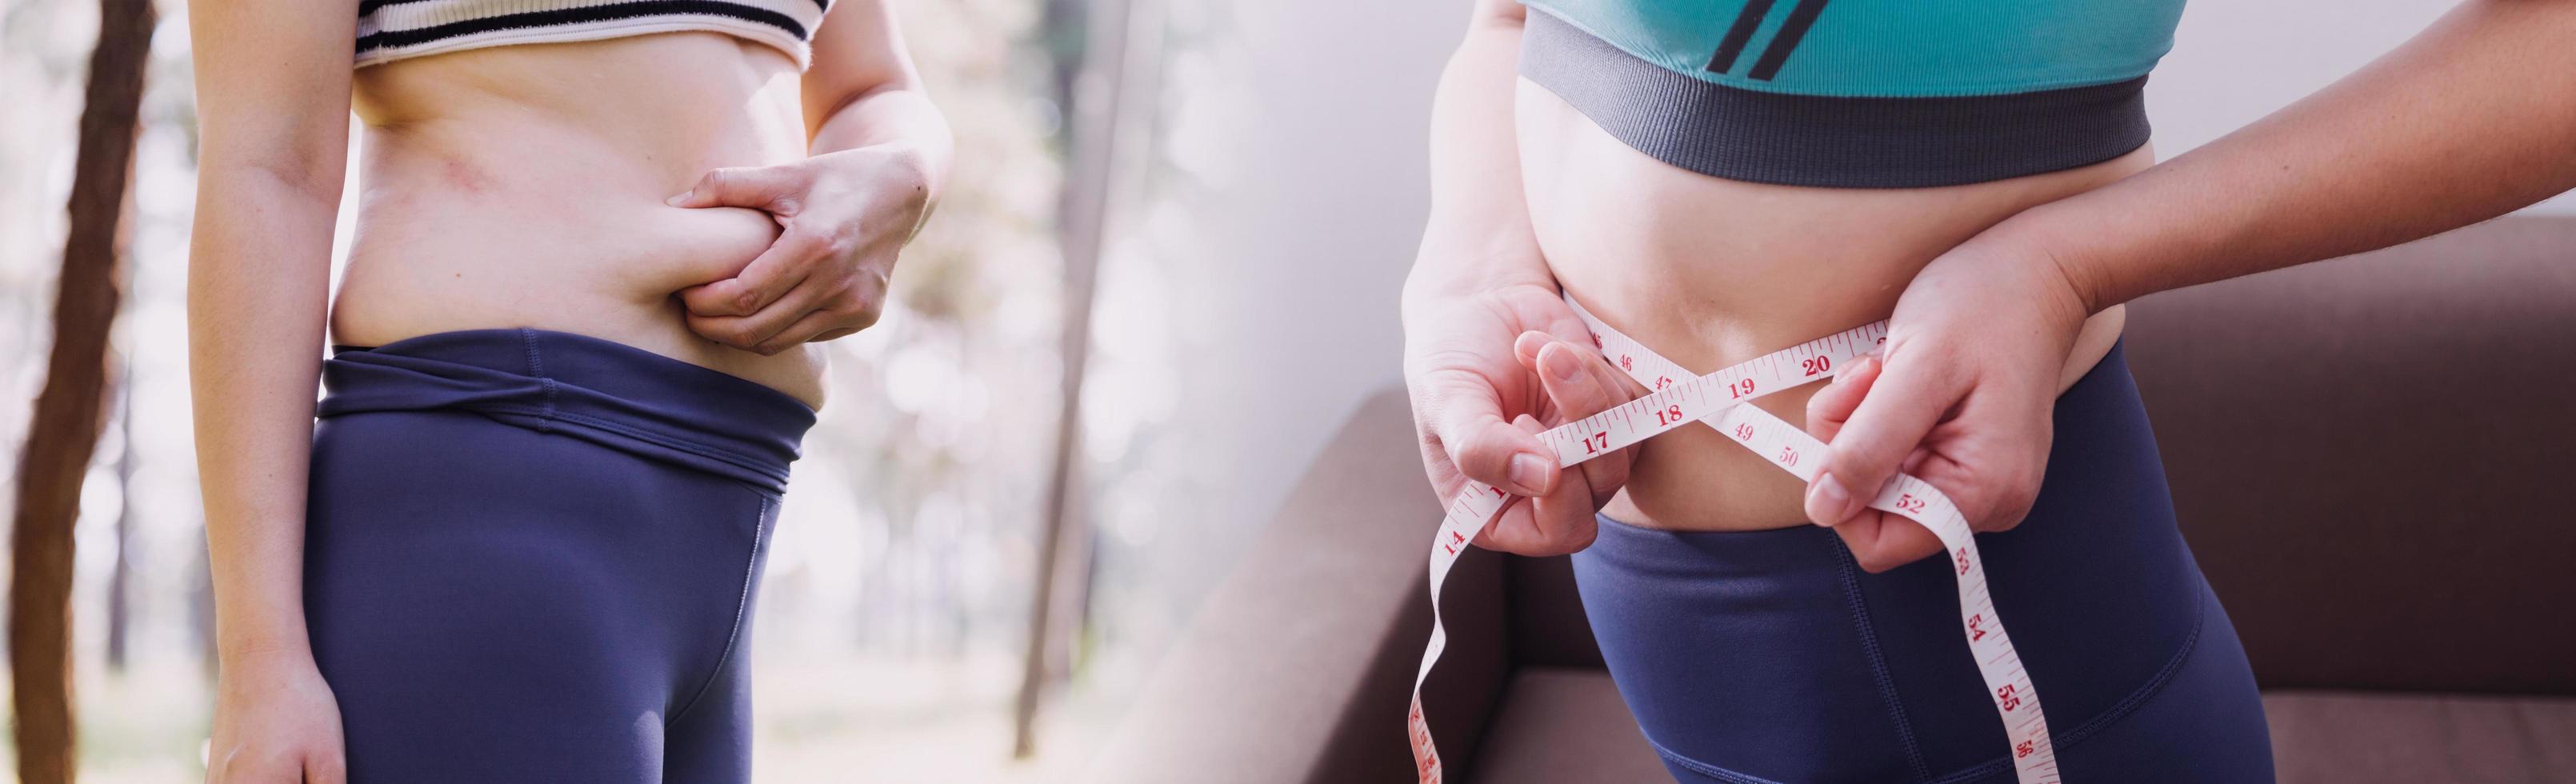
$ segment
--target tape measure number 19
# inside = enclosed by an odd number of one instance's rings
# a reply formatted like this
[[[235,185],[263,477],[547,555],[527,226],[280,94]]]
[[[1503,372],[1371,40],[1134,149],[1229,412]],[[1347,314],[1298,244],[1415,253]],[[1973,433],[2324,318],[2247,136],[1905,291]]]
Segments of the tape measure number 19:
[[[1693,422],[1704,423],[1802,480],[1812,480],[1826,445],[1781,419],[1746,403],[1763,395],[1824,379],[1884,342],[1887,327],[1883,321],[1827,336],[1704,375],[1692,374],[1608,326],[1569,296],[1567,302],[1589,327],[1606,359],[1652,391],[1643,397],[1540,435],[1567,468]],[[2057,784],[2060,779],[2046,720],[2035,690],[1993,606],[1980,556],[1967,522],[1945,495],[1919,478],[1901,474],[1886,484],[1869,506],[1913,519],[1935,534],[1947,547],[1957,581],[1963,634],[2005,727],[2019,784]],[[1508,493],[1472,480],[1449,505],[1435,539],[1429,564],[1434,626],[1417,676],[1408,715],[1408,730],[1420,783],[1441,782],[1442,765],[1421,700],[1421,688],[1448,643],[1438,612],[1442,586],[1452,566],[1474,536],[1512,500]]]

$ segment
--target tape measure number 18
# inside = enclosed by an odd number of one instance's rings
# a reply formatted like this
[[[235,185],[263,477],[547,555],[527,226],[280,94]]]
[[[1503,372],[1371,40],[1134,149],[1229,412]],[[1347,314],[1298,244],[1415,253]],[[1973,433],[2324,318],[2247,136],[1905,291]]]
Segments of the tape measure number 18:
[[[1692,374],[1608,326],[1569,296],[1567,302],[1589,327],[1606,359],[1652,391],[1641,398],[1540,434],[1566,468],[1693,422],[1704,423],[1802,480],[1812,480],[1826,445],[1781,419],[1746,403],[1763,395],[1830,377],[1840,368],[1884,343],[1887,325],[1880,322],[1827,336],[1704,375]],[[2019,784],[2058,784],[2060,778],[2044,713],[2036,692],[1993,606],[1980,556],[1967,522],[1945,495],[1919,478],[1899,473],[1869,505],[1921,523],[1945,544],[1956,576],[1963,633],[2006,730]],[[1446,509],[1429,561],[1434,626],[1417,676],[1408,715],[1408,730],[1420,783],[1442,781],[1442,763],[1422,705],[1421,688],[1448,643],[1438,612],[1442,586],[1451,567],[1473,537],[1512,500],[1506,492],[1471,480]]]

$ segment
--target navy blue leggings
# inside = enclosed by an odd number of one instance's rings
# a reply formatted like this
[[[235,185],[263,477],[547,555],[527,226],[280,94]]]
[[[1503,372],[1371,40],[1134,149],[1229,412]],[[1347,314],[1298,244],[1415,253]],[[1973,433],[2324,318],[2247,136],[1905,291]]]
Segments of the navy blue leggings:
[[[799,440],[814,413],[793,398],[746,380],[604,340],[530,329],[431,334],[374,348],[340,348],[328,362],[312,457],[305,565],[307,618],[317,661],[341,708],[351,782],[741,782],[749,780],[749,700],[745,638],[768,535]]]
[[[2005,732],[1962,637],[1954,575],[1937,557],[1873,576],[1860,570],[1832,531],[1811,526],[1752,532],[1672,532],[1646,529],[1603,518],[1596,543],[1573,558],[1584,605],[1615,682],[1674,777],[1684,782],[1869,782],[2012,783]],[[2237,636],[2178,532],[2153,436],[2118,346],[2055,403],[2054,444],[2037,504],[2018,529],[1978,536],[1995,602],[2044,703],[2065,780],[2079,784],[2270,782],[2272,770],[2267,729],[2253,678]]]

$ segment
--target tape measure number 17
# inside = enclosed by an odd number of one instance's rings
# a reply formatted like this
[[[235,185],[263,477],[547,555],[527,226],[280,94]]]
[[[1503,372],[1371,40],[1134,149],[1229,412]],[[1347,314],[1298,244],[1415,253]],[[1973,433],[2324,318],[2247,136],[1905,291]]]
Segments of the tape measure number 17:
[[[1567,302],[1589,327],[1606,359],[1650,390],[1649,394],[1591,417],[1551,429],[1540,436],[1567,468],[1693,422],[1704,423],[1802,480],[1812,480],[1825,445],[1789,423],[1746,403],[1763,395],[1826,378],[1884,342],[1887,327],[1883,321],[1830,335],[1704,375],[1693,375],[1605,324],[1569,296]],[[1948,549],[1957,579],[1962,630],[2006,730],[2019,784],[2057,784],[2060,779],[2044,713],[2035,690],[1993,606],[1979,554],[1968,523],[1946,496],[1919,478],[1901,474],[1886,484],[1869,506],[1913,519],[1935,534]],[[1434,542],[1429,566],[1434,625],[1414,686],[1406,721],[1420,783],[1441,782],[1442,762],[1422,703],[1421,688],[1448,644],[1438,610],[1445,577],[1473,537],[1513,499],[1508,493],[1471,480],[1447,508]]]

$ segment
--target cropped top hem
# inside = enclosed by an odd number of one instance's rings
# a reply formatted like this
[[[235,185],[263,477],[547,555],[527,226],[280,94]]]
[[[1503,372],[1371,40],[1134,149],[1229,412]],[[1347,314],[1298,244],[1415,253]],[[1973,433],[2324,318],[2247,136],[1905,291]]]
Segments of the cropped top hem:
[[[810,37],[827,8],[822,0],[486,0],[370,0],[361,4],[354,67],[363,67],[429,55],[518,44],[590,41],[668,32],[700,31],[720,33],[771,47],[788,56],[800,71],[810,65]]]
[[[2143,98],[2144,75],[2107,82],[1979,95],[1893,97],[1796,94],[1731,86],[1688,76],[1643,58],[1540,6],[1527,20],[1520,60],[1520,75],[1557,95],[1613,137],[1654,158],[1686,170],[1732,180],[1783,185],[1852,188],[1911,188],[1968,184],[2067,170],[2113,159],[2145,145],[2151,136]]]

